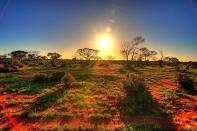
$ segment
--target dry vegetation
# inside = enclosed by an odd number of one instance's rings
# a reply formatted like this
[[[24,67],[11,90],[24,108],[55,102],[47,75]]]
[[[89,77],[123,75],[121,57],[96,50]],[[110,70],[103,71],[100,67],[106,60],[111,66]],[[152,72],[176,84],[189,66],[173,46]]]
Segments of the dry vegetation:
[[[197,78],[196,76],[197,70],[193,67],[185,71],[185,64],[180,64],[179,67],[175,66],[165,65],[161,68],[158,64],[136,63],[127,64],[123,61],[96,61],[60,60],[57,66],[44,65],[34,66],[26,66],[19,68],[17,72],[11,73],[0,73],[0,110],[0,129],[21,129],[28,130],[39,129],[70,130],[143,130],[176,130],[177,128],[184,129],[195,129],[197,126],[197,117],[196,106],[197,102],[196,87]]]

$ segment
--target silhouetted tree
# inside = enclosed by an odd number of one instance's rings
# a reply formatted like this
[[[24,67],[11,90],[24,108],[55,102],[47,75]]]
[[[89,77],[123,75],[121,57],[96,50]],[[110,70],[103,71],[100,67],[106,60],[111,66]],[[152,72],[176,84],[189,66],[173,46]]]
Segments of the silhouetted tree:
[[[146,58],[150,56],[150,52],[148,48],[144,47],[143,47],[139,49],[141,57],[144,58],[145,62],[146,60],[148,59]]]
[[[124,56],[127,62],[129,59],[129,55],[131,54],[132,48],[131,42],[127,41],[123,41],[125,42],[122,42],[121,46],[121,50],[120,51],[123,56],[123,58]]]
[[[4,59],[7,58],[7,54],[2,54],[4,55],[0,55],[0,59]]]
[[[132,49],[133,47],[132,52],[131,60],[133,61],[134,59],[134,55],[135,55],[138,48],[137,48],[139,44],[146,42],[145,41],[145,39],[143,38],[144,37],[138,36],[134,38],[132,42]]]
[[[137,48],[139,44],[143,43],[145,41],[144,38],[140,37],[142,36],[138,36],[136,37],[131,41],[123,41],[121,44],[121,51],[120,49],[121,54],[125,57],[127,61],[129,60],[129,56],[131,55],[131,59],[133,62],[134,58],[134,54],[135,55],[138,48]]]
[[[25,58],[27,57],[25,56],[29,53],[25,51],[17,50],[19,51],[14,51],[10,53],[12,59],[16,59],[21,60]]]
[[[159,50],[160,58],[160,60],[158,60],[159,66],[162,67],[163,65],[163,61],[164,55],[162,50]]]
[[[179,63],[179,59],[178,59],[174,57],[165,57],[163,60],[168,63],[175,65],[177,65]]]
[[[36,57],[38,57],[40,52],[38,51],[28,51],[28,56],[27,54],[28,60],[34,60],[38,58]]]
[[[163,60],[164,56],[164,54],[162,50],[159,50],[160,58],[160,60]]]
[[[84,49],[78,49],[75,54],[75,56],[77,59],[88,60],[95,60],[99,57],[98,56],[99,51],[94,49],[86,48],[82,48]]]
[[[49,59],[46,57],[48,56],[37,56],[36,59],[43,60]]]
[[[28,54],[27,58],[28,56],[28,60],[30,60],[30,61],[35,59],[35,57],[36,59],[35,54]]]
[[[110,55],[111,56],[107,56],[106,59],[109,60],[115,60],[115,57]]]
[[[47,56],[51,59],[55,60],[61,58],[61,55],[58,53],[48,53]]]
[[[155,57],[157,54],[157,52],[153,50],[149,52],[151,54],[149,54],[152,59],[153,60],[157,58]]]

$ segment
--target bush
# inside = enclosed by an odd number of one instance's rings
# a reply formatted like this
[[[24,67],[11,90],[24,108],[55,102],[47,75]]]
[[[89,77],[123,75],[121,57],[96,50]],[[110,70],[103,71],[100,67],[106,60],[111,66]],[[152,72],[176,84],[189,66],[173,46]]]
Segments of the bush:
[[[62,80],[60,79],[64,76],[65,72],[57,72],[53,73],[50,79],[50,80],[54,82],[58,82]]]
[[[183,74],[179,74],[177,78],[177,80],[180,85],[180,87],[186,90],[190,91],[194,91],[195,84],[193,79],[189,78],[187,75]]]
[[[99,64],[99,66],[104,67],[109,67],[110,66],[110,62],[108,61],[100,61]]]
[[[75,79],[70,73],[66,72],[62,78],[61,80],[65,87],[71,87],[72,85],[75,81]]]
[[[152,124],[154,125],[150,124],[146,124],[148,125],[142,124],[127,124],[129,125],[125,125],[123,126],[118,128],[117,130],[126,131],[147,131],[145,130],[149,131],[147,130],[156,131],[163,131],[164,129],[168,130],[166,129],[170,130],[171,128],[171,130],[175,128],[171,127],[170,129],[162,127],[161,125],[157,124]]]
[[[123,106],[123,114],[128,115],[141,114],[145,114],[150,113],[151,110],[152,112],[153,105],[153,101],[152,97],[145,84],[143,77],[135,75],[129,75],[128,74],[127,79],[124,83],[124,85],[126,96],[123,102],[125,102]]]
[[[25,66],[24,63],[23,63],[20,61],[16,59],[12,59],[11,62],[13,66],[20,67],[24,67]]]
[[[50,78],[48,75],[44,74],[37,74],[39,75],[35,75],[33,79],[34,82],[47,82],[51,79]]]

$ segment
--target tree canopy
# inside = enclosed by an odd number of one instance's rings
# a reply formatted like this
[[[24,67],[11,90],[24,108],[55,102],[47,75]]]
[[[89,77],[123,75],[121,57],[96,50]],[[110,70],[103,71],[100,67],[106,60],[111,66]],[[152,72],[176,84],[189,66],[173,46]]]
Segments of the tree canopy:
[[[54,60],[57,59],[61,58],[61,55],[58,53],[48,53],[47,55],[49,58]]]
[[[83,60],[95,60],[99,57],[98,56],[99,51],[94,49],[88,48],[84,48],[82,49],[78,49],[75,54],[75,58]]]

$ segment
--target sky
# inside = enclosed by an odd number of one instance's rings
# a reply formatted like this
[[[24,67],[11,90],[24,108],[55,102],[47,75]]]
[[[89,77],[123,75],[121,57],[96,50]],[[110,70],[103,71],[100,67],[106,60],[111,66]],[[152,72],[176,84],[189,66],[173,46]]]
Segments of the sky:
[[[41,51],[41,53],[46,55],[47,52],[58,52],[62,54],[64,58],[71,58],[76,50],[84,47],[97,49],[97,39],[106,33],[106,28],[110,28],[110,33],[109,33],[111,40],[110,48],[106,50],[102,49],[104,55],[112,55],[121,60],[120,49],[120,42],[126,40],[131,40],[136,36],[142,36],[145,40],[142,46],[147,47],[152,50],[163,50],[165,56],[171,56],[176,57],[183,61],[197,61],[197,0],[0,0],[0,54],[8,53],[14,50],[27,50],[25,51],[34,50]]]

